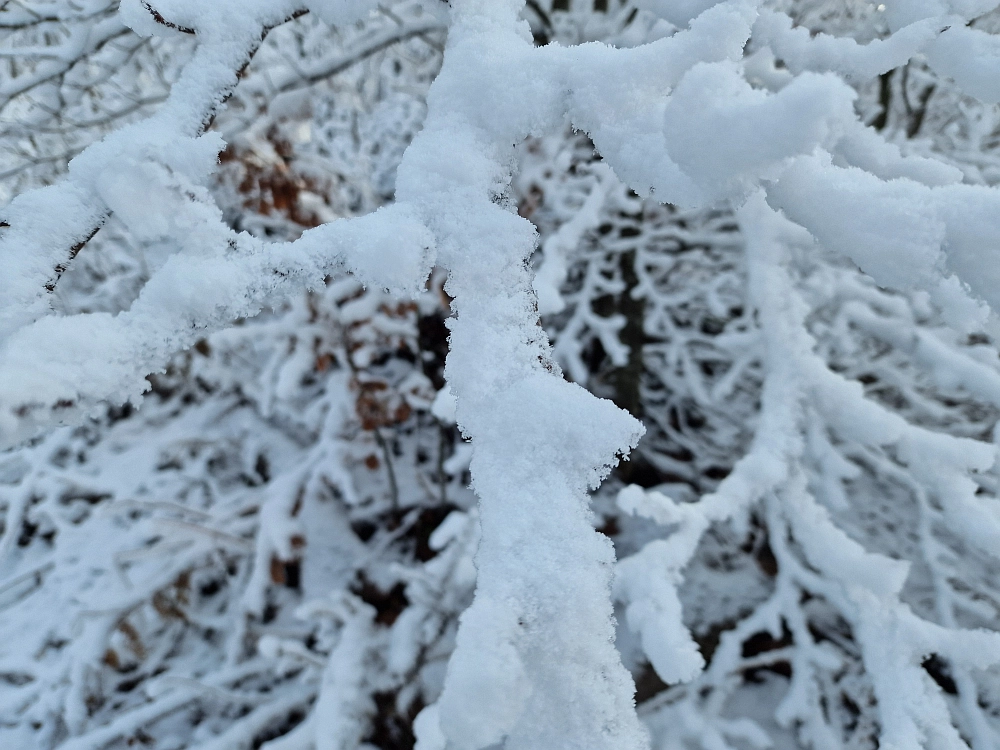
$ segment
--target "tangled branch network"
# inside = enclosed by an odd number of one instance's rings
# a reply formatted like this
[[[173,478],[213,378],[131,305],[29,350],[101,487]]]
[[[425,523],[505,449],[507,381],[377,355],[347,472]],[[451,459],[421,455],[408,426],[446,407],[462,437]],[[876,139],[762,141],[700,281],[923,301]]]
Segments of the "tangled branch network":
[[[305,290],[319,290],[341,266],[369,287],[418,296],[435,266],[446,273],[452,312],[446,375],[458,426],[472,442],[471,477],[480,505],[476,597],[463,614],[440,697],[415,722],[420,750],[567,748],[623,750],[648,747],[651,737],[635,711],[633,681],[614,646],[613,598],[662,682],[693,687],[649,722],[658,743],[696,741],[706,748],[767,744],[760,727],[721,715],[744,637],[759,631],[794,638],[793,682],[776,715],[815,747],[840,747],[817,684],[839,665],[836,650],[815,638],[803,613],[803,600],[820,598],[847,620],[873,684],[883,749],[996,747],[996,732],[978,701],[975,672],[1000,663],[1000,633],[962,626],[958,593],[946,568],[959,565],[938,532],[995,556],[1000,517],[975,477],[994,466],[996,445],[920,426],[883,407],[818,354],[797,277],[817,243],[855,263],[880,286],[922,294],[953,329],[966,334],[993,327],[1000,285],[1000,191],[964,182],[960,169],[926,157],[906,155],[857,118],[852,82],[877,77],[919,55],[968,94],[988,102],[1000,101],[1000,44],[966,22],[992,9],[991,0],[885,3],[891,35],[866,45],[793,27],[790,17],[749,0],[642,0],[671,33],[625,50],[599,43],[535,46],[517,0],[428,0],[406,24],[412,35],[448,27],[442,67],[429,91],[424,127],[402,155],[392,204],[361,217],[329,221],[288,242],[268,242],[230,228],[206,187],[225,141],[209,127],[269,31],[307,11],[343,28],[364,17],[376,3],[339,0],[123,0],[117,15],[93,2],[102,23],[73,43],[89,49],[129,27],[142,36],[192,36],[196,48],[154,113],[81,150],[57,184],[21,194],[4,210],[0,252],[0,446],[13,447],[59,424],[78,423],[110,404],[136,403],[175,352]],[[537,315],[561,310],[566,257],[618,181],[640,196],[691,210],[731,201],[745,241],[748,293],[764,357],[760,416],[750,449],[715,491],[690,504],[631,485],[618,494],[619,507],[671,530],[616,564],[612,542],[594,530],[587,495],[644,433],[637,419],[561,377],[560,360],[573,370],[572,336],[551,348]],[[748,524],[751,511],[764,517],[779,571],[772,595],[724,637],[709,667],[683,621],[678,588],[700,541],[712,523]],[[920,507],[919,545],[933,576],[934,618],[919,616],[902,600],[908,564],[866,549],[835,521],[856,466],[844,457],[866,453],[875,461],[890,451],[908,470]],[[534,280],[528,264],[536,245],[535,227],[512,210],[508,199],[518,143],[562,129],[567,121],[588,135],[602,158],[583,211],[543,246],[545,261]],[[142,290],[126,311],[53,315],[51,296],[88,242],[111,217],[158,252]],[[307,730],[282,746],[355,747],[362,734],[356,710],[336,699],[355,690],[374,624],[366,606],[347,597],[329,606],[340,629]],[[939,381],[1000,406],[1000,374],[895,315],[853,306],[854,323],[908,351]],[[70,693],[65,748],[100,748],[126,731],[114,723],[88,732],[82,663]],[[955,715],[921,665],[931,653],[948,662],[961,700]],[[189,692],[179,688],[121,721],[133,729],[190,701]],[[271,550],[289,544],[280,509],[261,513],[275,544],[261,547],[257,576]],[[256,725],[249,720],[206,746],[239,747]],[[290,692],[282,704],[253,709],[260,726],[304,699]],[[96,615],[88,620],[85,637],[100,640],[117,621]],[[38,68],[36,86],[67,68],[58,58]],[[602,332],[611,356],[624,357],[609,329]],[[759,51],[744,53],[751,35]]]

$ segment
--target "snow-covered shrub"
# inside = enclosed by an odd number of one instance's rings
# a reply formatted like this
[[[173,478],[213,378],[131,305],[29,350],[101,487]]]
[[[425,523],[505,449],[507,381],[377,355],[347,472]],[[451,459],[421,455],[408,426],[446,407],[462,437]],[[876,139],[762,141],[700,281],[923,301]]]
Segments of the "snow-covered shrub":
[[[27,0],[2,7],[4,187],[14,199],[0,214],[0,439],[8,449],[0,463],[0,740],[13,747],[304,748],[796,747],[990,748],[998,743],[995,423],[1000,405],[1000,360],[993,342],[997,229],[994,9],[987,3],[756,2],[435,0],[122,1]],[[632,455],[590,499],[586,495],[631,448]]]

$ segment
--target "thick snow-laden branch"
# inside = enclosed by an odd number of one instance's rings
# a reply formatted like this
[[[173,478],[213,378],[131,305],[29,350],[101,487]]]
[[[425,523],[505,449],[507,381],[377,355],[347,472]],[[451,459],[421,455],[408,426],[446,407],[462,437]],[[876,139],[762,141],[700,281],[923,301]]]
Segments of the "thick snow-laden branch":
[[[645,739],[631,706],[632,685],[613,648],[609,591],[611,546],[592,529],[586,507],[585,487],[596,483],[614,460],[636,442],[641,426],[606,402],[601,402],[553,373],[533,302],[525,263],[535,246],[531,224],[496,205],[495,199],[505,188],[514,144],[529,134],[556,126],[561,118],[559,84],[550,63],[519,34],[518,2],[455,2],[454,15],[442,70],[431,90],[427,123],[404,157],[397,180],[397,200],[419,206],[437,239],[438,261],[450,272],[446,289],[454,298],[447,377],[458,402],[457,421],[473,442],[472,477],[481,505],[482,540],[477,558],[479,573],[476,600],[463,616],[439,708],[439,726],[452,747],[473,749],[505,742],[507,747],[542,747],[568,743],[609,748],[642,747]]]

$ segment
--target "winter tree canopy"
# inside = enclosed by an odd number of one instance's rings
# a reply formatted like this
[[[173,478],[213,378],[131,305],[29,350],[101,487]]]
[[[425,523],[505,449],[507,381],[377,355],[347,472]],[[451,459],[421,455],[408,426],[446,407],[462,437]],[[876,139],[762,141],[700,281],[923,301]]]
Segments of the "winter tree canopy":
[[[398,750],[742,750],[752,748],[1000,749],[1000,40],[999,0],[281,0],[9,0],[0,4],[0,747],[47,750]]]

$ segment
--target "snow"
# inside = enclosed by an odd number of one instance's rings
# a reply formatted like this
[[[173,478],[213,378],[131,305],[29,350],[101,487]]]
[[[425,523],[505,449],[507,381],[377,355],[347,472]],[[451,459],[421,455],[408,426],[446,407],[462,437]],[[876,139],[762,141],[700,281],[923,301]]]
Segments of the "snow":
[[[664,127],[668,150],[674,160],[702,191],[688,198],[687,204],[701,205],[732,197],[739,201],[763,178],[785,176],[781,166],[793,156],[810,153],[831,139],[831,135],[853,119],[852,106],[855,92],[835,77],[803,74],[773,96],[750,87],[734,64],[702,64],[693,67],[676,86],[666,107]]]
[[[804,26],[793,27],[793,19],[785,14],[762,8],[755,22],[753,30],[755,40],[768,46],[794,74],[809,71],[836,72],[853,79],[866,80],[903,65],[937,39],[943,27],[940,18],[923,18],[901,28],[885,39],[876,39],[863,46],[850,37],[837,37],[822,33],[812,35]]]
[[[1000,521],[972,477],[994,469],[996,444],[929,428],[890,410],[821,357],[797,274],[821,248],[852,262],[881,287],[925,294],[954,332],[978,333],[1000,307],[996,258],[998,189],[965,183],[956,167],[905,152],[858,119],[851,82],[873,78],[924,53],[931,67],[986,103],[1000,100],[993,73],[1000,51],[993,36],[957,23],[990,9],[990,3],[894,2],[886,9],[892,35],[864,44],[793,26],[792,17],[742,1],[639,4],[680,30],[629,49],[597,43],[536,48],[517,0],[454,0],[442,67],[428,93],[425,126],[406,149],[397,173],[395,202],[363,216],[331,220],[288,242],[269,242],[230,228],[207,186],[225,142],[205,132],[269,29],[305,8],[343,29],[368,18],[378,3],[163,0],[122,3],[121,20],[142,35],[195,35],[199,44],[159,110],[82,151],[59,184],[19,196],[3,212],[0,293],[0,448],[21,444],[60,423],[79,423],[114,403],[140,403],[151,373],[162,372],[176,353],[305,291],[319,291],[342,267],[375,292],[340,307],[342,325],[371,321],[382,307],[381,290],[416,299],[436,267],[444,274],[452,312],[445,387],[434,395],[428,377],[414,373],[399,385],[407,406],[457,426],[469,442],[440,464],[443,475],[470,472],[479,508],[452,512],[428,540],[435,552],[457,551],[447,575],[469,587],[474,576],[463,555],[477,543],[475,597],[460,619],[440,694],[417,718],[418,749],[567,748],[639,750],[651,744],[634,706],[635,683],[615,647],[614,598],[647,661],[665,684],[702,686],[665,710],[706,747],[725,748],[730,740],[764,748],[768,738],[757,722],[721,718],[733,666],[746,639],[759,632],[792,639],[791,682],[774,718],[817,746],[836,742],[820,708],[816,675],[838,669],[841,655],[813,634],[803,608],[806,594],[835,608],[851,629],[873,687],[885,748],[962,747],[946,701],[919,666],[932,651],[947,659],[967,687],[969,669],[1000,664],[1000,635],[958,623],[950,587],[934,581],[938,623],[916,613],[904,599],[915,565],[868,547],[839,525],[848,483],[859,475],[849,449],[873,459],[889,450],[914,487],[927,565],[935,566],[933,527],[940,525],[990,555]],[[570,256],[600,224],[603,206],[622,187],[686,209],[732,203],[746,247],[747,298],[756,322],[762,372],[760,411],[750,448],[713,490],[691,503],[632,486],[618,493],[619,510],[661,524],[663,533],[616,562],[612,541],[596,531],[588,496],[641,438],[645,427],[622,409],[564,378],[539,316],[563,312]],[[317,690],[299,689],[254,707],[224,731],[195,737],[203,748],[236,747],[315,696],[313,714],[296,732],[267,746],[347,750],[362,743],[374,706],[368,677],[379,637],[374,607],[342,590],[299,611],[333,633]],[[685,622],[681,593],[689,567],[710,529],[724,523],[745,536],[756,514],[763,518],[778,571],[766,599],[724,635],[710,664]],[[588,134],[603,159],[574,215],[543,241],[537,274],[529,269],[538,231],[509,204],[517,144],[568,123]],[[77,252],[110,217],[146,248],[148,278],[126,311],[53,315],[49,293]],[[307,529],[297,509],[320,464],[339,455],[336,440],[283,470],[256,507],[260,522],[241,606],[247,613],[265,610],[271,562],[293,562]],[[859,305],[845,306],[850,322],[913,356],[942,388],[959,388],[1000,405],[998,372],[908,321]],[[89,732],[85,687],[91,664],[81,657],[60,667],[69,687],[60,698],[70,748],[96,747],[193,700],[189,690],[152,687],[149,703]],[[394,621],[385,654],[387,673],[403,675],[417,665],[431,606],[417,603]],[[83,651],[97,653],[119,626],[118,613],[140,605],[129,585],[110,585],[89,601],[103,606],[75,634]],[[88,539],[69,531],[53,578],[81,594],[99,584],[72,567]],[[255,646],[261,659],[299,664],[316,658],[296,640],[268,633]],[[316,352],[303,344],[274,379],[274,399],[292,398]],[[11,522],[29,512],[26,489],[6,505]],[[164,590],[174,576],[146,569],[144,589]],[[204,537],[178,552],[193,562],[214,548]],[[352,505],[350,483],[335,472],[321,477]],[[5,524],[0,560],[13,554],[14,524]],[[750,39],[764,49],[748,71],[743,52]],[[619,367],[631,353],[620,341],[606,351]],[[566,356],[571,376],[583,380],[579,349]],[[615,318],[600,333],[610,341],[627,322]],[[350,367],[371,365],[362,350]],[[789,74],[768,70],[779,57]],[[328,404],[334,422],[346,410]]]

